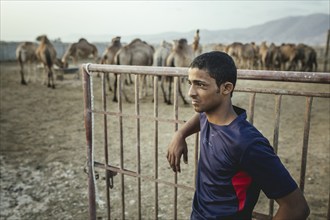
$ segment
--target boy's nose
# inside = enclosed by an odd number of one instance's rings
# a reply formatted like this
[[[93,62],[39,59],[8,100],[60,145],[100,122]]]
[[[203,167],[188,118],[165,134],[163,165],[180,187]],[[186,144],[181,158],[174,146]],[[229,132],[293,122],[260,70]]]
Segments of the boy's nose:
[[[196,93],[194,87],[191,85],[189,88],[188,92],[188,96],[192,97],[192,96],[196,95]]]

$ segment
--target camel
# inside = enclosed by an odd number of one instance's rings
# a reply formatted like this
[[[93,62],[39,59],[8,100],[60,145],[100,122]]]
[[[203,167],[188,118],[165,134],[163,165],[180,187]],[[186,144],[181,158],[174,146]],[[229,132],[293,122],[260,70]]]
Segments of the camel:
[[[116,53],[115,58],[115,63],[118,65],[131,65],[146,66],[150,66],[153,64],[153,60],[154,48],[145,42],[140,39],[136,39],[132,40],[129,44],[124,46]],[[117,77],[115,79],[115,83],[113,102],[117,102]],[[143,85],[147,84],[146,83],[146,80],[145,75],[143,75],[141,80]],[[123,91],[123,95],[124,95],[127,102],[131,102],[130,101],[124,92]],[[143,89],[146,86],[142,86]],[[142,89],[141,92],[142,94]]]
[[[300,61],[301,68],[299,69],[302,71],[317,71],[317,54],[314,48],[313,48],[309,46],[301,43],[296,46],[297,51],[297,55],[296,59],[298,63]]]
[[[191,63],[195,56],[194,55],[193,49],[191,45],[189,45],[186,39],[182,38],[182,39],[173,41],[173,47],[171,52],[167,59],[166,64],[166,66],[173,67],[189,67],[190,63]],[[169,84],[169,89],[168,98],[164,100],[167,104],[171,104],[171,99],[170,101],[171,95],[171,84],[173,80],[171,76]],[[182,93],[180,83],[179,84],[179,94],[183,100],[184,104],[188,104],[188,103]],[[163,96],[166,97],[166,95]]]
[[[122,46],[121,41],[120,43],[121,37],[119,36],[112,38],[111,44],[106,48],[102,55],[100,63],[103,64],[115,64],[115,56],[118,51],[119,51]],[[107,77],[107,81],[109,86],[109,91],[113,91],[112,90],[110,83],[110,78],[108,73],[106,76]]]
[[[41,35],[36,38],[36,40],[40,42],[39,46],[36,50],[36,55],[39,61],[43,63],[46,72],[48,77],[48,81],[47,86],[52,88],[55,89],[53,66],[57,61],[56,60],[56,55],[57,55],[56,51],[54,47],[47,37],[46,35]]]
[[[24,68],[25,64],[28,64],[30,68],[29,67],[30,72],[29,70],[30,73],[33,65],[35,67],[37,60],[36,51],[37,47],[35,43],[31,42],[22,42],[17,46],[16,53],[16,58],[20,66],[21,84],[23,85],[27,85],[27,80],[26,82],[25,77]],[[34,70],[35,73],[35,68],[33,68]]]
[[[266,59],[268,47],[266,42],[264,41],[260,44],[259,49],[259,57],[260,67],[261,69],[265,69]]]
[[[166,66],[166,60],[170,53],[172,48],[172,44],[167,42],[168,41],[162,40],[159,47],[155,50],[153,57],[153,65],[156,66]]]
[[[258,51],[259,49],[254,42],[250,42],[252,43],[248,43],[238,46],[238,59],[240,63],[240,67],[243,68],[249,69],[253,69],[258,61]]]
[[[244,45],[240,42],[234,42],[226,46],[225,51],[226,53],[232,57],[237,65],[238,67],[239,65],[239,52],[240,48]]]
[[[162,41],[161,41],[160,45],[155,51],[153,58],[153,65],[156,66],[166,66],[166,61],[171,52],[172,46],[172,44],[167,42],[164,40]],[[163,76],[160,77],[161,81],[161,88],[164,98],[164,102],[167,103],[166,93],[164,87],[165,82],[169,82],[171,79],[171,77]]]
[[[90,56],[92,56],[95,62],[97,61],[98,57],[98,52],[97,47],[93,44],[89,43],[86,39],[82,38],[76,43],[74,43],[70,45],[64,54],[62,58],[62,62],[63,62],[65,66],[68,66],[68,59],[71,58],[73,59],[73,64],[76,65],[77,65],[78,61],[78,58],[82,58],[85,59],[89,57]]]
[[[275,45],[274,43],[271,43],[267,50],[267,52],[265,60],[265,68],[268,70],[279,70],[281,69],[282,55],[280,49],[280,47]]]
[[[297,65],[297,52],[296,45],[294,44],[284,44],[284,43],[280,46],[281,58],[281,70],[285,70],[289,71],[291,70],[295,70]],[[287,66],[289,67],[286,67]]]

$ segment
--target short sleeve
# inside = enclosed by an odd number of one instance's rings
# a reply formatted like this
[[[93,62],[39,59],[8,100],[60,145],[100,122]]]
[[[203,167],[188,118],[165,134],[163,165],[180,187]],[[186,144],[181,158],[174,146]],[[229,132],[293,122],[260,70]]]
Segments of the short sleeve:
[[[245,170],[260,187],[267,197],[271,199],[275,199],[280,198],[287,195],[293,191],[298,187],[296,183],[282,163],[279,158],[275,153],[273,149],[266,140],[262,140],[255,143],[248,147],[244,153],[241,160],[241,166],[243,170]]]

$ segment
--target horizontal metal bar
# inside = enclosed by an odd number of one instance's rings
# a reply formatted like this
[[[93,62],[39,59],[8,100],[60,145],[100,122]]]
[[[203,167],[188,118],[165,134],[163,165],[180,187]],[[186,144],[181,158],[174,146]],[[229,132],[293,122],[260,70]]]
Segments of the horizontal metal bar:
[[[317,97],[326,98],[330,98],[330,93],[314,92],[295,91],[291,90],[275,89],[267,89],[249,88],[235,88],[235,92],[239,92],[258,93],[268,94],[285,95],[298,96]]]
[[[246,70],[238,69],[238,79],[252,80],[275,81],[296,82],[313,83],[330,84],[330,72],[307,72],[285,71],[254,70]],[[186,67],[167,67],[145,66],[118,65],[96,64],[83,64],[88,70],[90,73],[95,74],[92,72],[103,72],[125,74],[138,74],[160,76],[180,76],[182,77],[187,76],[188,68]]]
[[[180,184],[177,184],[162,180],[158,179],[153,178],[155,177],[144,175],[138,174],[137,172],[125,169],[121,169],[121,168],[109,165],[105,165],[104,163],[99,163],[101,162],[94,161],[94,163],[95,167],[96,167],[108,170],[130,176],[147,180],[155,182],[160,183],[174,187],[184,189],[192,191],[196,190],[192,187]]]
[[[167,122],[174,123],[183,124],[187,121],[183,120],[167,119],[166,119],[155,117],[148,116],[142,115],[137,115],[125,114],[117,112],[108,112],[100,110],[89,110],[89,111],[97,114],[112,115],[110,116],[124,117],[138,119],[148,119],[161,122]]]

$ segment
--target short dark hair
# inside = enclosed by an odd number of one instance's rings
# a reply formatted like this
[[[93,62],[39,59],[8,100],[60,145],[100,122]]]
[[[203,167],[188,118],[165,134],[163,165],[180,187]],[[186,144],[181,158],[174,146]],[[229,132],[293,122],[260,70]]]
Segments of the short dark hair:
[[[218,51],[213,51],[211,52],[203,53],[195,58],[190,65],[189,68],[197,68],[203,70],[205,70],[211,77],[215,79],[216,83],[219,88],[221,84],[225,82],[231,82],[235,88],[237,77],[237,69],[233,59],[226,53]]]

